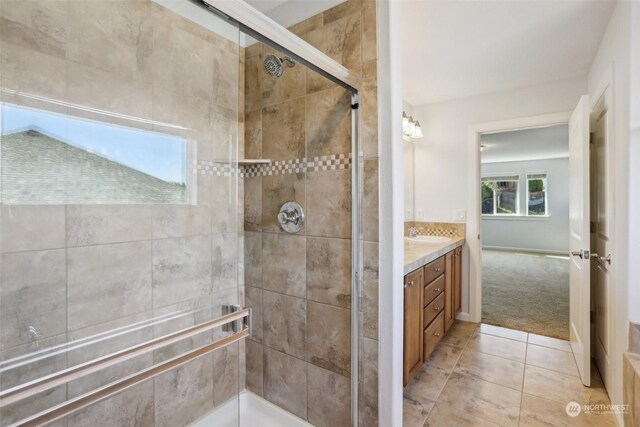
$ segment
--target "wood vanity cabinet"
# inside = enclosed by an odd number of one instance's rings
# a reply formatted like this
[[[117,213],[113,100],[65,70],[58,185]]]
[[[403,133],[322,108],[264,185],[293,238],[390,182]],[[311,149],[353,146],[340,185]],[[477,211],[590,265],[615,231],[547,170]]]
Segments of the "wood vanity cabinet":
[[[423,360],[423,316],[423,298],[424,270],[421,268],[405,276],[404,283],[404,349],[403,382],[405,386],[412,379],[422,366]]]
[[[434,350],[446,332],[453,324],[457,314],[461,308],[461,290],[462,248],[458,247],[445,255],[406,275],[404,281],[404,359],[403,382],[405,387],[420,369],[423,363]]]

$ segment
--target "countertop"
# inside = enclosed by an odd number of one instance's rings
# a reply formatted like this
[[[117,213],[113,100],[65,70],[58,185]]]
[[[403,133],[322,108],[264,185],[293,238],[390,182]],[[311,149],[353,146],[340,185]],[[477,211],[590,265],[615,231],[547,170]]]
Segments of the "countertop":
[[[465,237],[455,237],[450,242],[438,243],[428,243],[408,240],[406,237],[404,240],[404,273],[405,275],[421,267],[458,247],[463,245],[465,241]]]

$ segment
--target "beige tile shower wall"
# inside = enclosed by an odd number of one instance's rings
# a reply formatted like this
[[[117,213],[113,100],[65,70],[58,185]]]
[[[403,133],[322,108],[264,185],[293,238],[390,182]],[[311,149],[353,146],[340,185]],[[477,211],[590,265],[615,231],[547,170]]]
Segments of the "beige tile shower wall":
[[[0,206],[2,226],[0,288],[0,349],[3,360],[42,348],[117,328],[158,315],[202,305],[212,306],[201,314],[99,346],[70,353],[1,375],[0,387],[4,389],[140,341],[220,315],[220,304],[238,302],[238,258],[244,254],[243,242],[237,240],[242,212],[238,208],[236,178],[200,172],[195,178],[198,202],[188,205],[60,205]],[[236,149],[229,149],[239,135],[243,138],[243,102],[238,86],[244,87],[243,54],[237,44],[194,24],[150,1],[92,1],[0,0],[0,87],[82,106],[185,127],[192,143],[190,148],[199,162],[236,158]],[[186,425],[237,393],[239,345],[235,345],[193,362],[61,421],[58,425],[168,425]],[[2,426],[137,370],[212,340],[210,333],[74,383],[57,388],[3,410],[0,416]],[[69,114],[69,109],[2,93],[2,100]],[[41,336],[37,343],[28,333],[28,327],[33,325]],[[117,117],[110,117],[112,122],[122,124]],[[157,130],[146,123],[141,128]]]
[[[350,365],[351,173],[350,169],[317,170],[295,169],[283,174],[248,176],[244,178],[245,281],[246,304],[254,309],[253,335],[246,345],[246,387],[272,402],[318,426],[349,426],[350,396]],[[361,426],[377,426],[378,296],[378,171],[376,5],[374,1],[351,0],[292,27],[293,32],[361,76],[361,138],[364,160],[359,166],[363,168],[362,211],[362,245],[364,269],[361,318],[360,419]],[[247,158],[267,158],[277,161],[304,159],[311,162],[317,157],[350,153],[350,95],[343,89],[301,65],[285,69],[281,78],[272,78],[263,71],[262,62],[266,54],[277,53],[258,42],[245,49],[245,154]],[[298,234],[288,235],[279,228],[276,217],[281,204],[294,199],[304,207],[306,223]]]

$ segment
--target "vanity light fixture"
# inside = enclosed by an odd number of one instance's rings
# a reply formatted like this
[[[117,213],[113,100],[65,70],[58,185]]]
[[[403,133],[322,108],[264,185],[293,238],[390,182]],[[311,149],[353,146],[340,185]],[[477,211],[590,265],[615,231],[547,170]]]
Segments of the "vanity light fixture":
[[[414,139],[418,139],[423,137],[423,135],[419,121],[413,119],[413,117],[405,115],[407,114],[403,110],[403,122],[402,120],[403,128],[403,134],[408,137]]]

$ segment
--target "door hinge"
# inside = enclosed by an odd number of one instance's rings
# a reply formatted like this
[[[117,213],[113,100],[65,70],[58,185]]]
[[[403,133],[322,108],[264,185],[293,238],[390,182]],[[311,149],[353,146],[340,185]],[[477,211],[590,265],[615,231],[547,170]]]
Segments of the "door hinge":
[[[596,311],[591,310],[590,313],[590,323],[595,323],[595,317],[596,319],[595,312]]]
[[[590,144],[594,144],[595,142],[595,134],[592,132],[590,132],[589,137],[589,142]]]
[[[594,221],[590,221],[590,233],[594,234],[596,231],[596,222]]]

